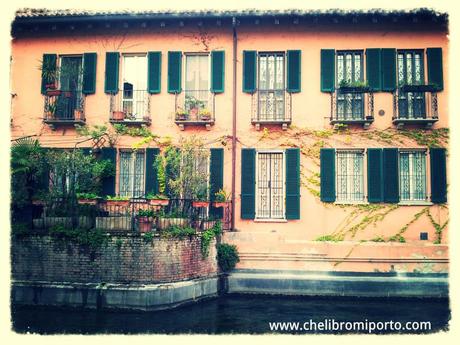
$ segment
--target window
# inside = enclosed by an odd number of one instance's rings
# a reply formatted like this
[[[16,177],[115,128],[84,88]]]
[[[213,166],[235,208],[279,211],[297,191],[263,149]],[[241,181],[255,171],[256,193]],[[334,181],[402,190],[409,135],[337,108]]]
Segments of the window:
[[[125,115],[125,120],[141,121],[148,113],[147,77],[147,63],[146,54],[141,55],[123,55],[122,70],[122,108]]]
[[[258,66],[259,70],[258,95],[258,108],[259,120],[264,121],[271,121],[284,120],[285,116],[285,54],[281,52],[277,53],[259,53],[259,61]]]
[[[256,169],[256,218],[275,219],[284,219],[285,215],[284,210],[284,205],[285,201],[284,194],[285,179],[284,166],[284,152],[257,152]]]
[[[185,101],[184,108],[192,117],[196,116],[199,109],[209,109],[210,85],[210,77],[209,79],[210,72],[209,55],[205,54],[185,54],[186,61],[185,66]]]
[[[423,51],[398,51],[397,63],[398,69],[398,86],[409,85],[419,85],[424,84]],[[398,92],[398,98],[399,118],[423,118],[426,116],[425,101],[425,94],[422,92]]]
[[[54,115],[56,119],[65,120],[69,120],[74,119],[75,114],[75,110],[81,110],[83,97],[82,91],[83,75],[82,71],[83,65],[83,56],[60,56],[59,61],[59,88],[64,94],[56,99],[56,109]]]
[[[145,167],[145,153],[142,151],[130,152],[132,151],[120,151],[119,196],[136,197],[142,197],[145,193],[144,177]]]
[[[399,169],[400,201],[424,201],[427,199],[426,184],[426,151],[400,151],[399,156]]]
[[[362,51],[337,51],[337,85],[342,86],[351,86],[358,82],[363,81],[363,66]],[[356,120],[363,119],[364,115],[364,97],[363,93],[349,92],[342,92],[339,87],[337,94],[337,120]]]
[[[187,199],[194,199],[193,195],[194,191],[199,194],[204,193],[208,194],[209,176],[209,156],[208,151],[202,150],[197,150],[195,157],[188,155],[187,157],[181,156],[181,172],[184,173],[190,177],[189,179],[183,179],[182,198]],[[204,181],[206,181],[204,185],[197,185]],[[209,199],[209,195],[206,195],[208,201]],[[187,163],[186,158],[190,159]]]
[[[363,169],[364,161],[364,150],[337,150],[336,155],[336,164],[337,168],[336,183],[336,188],[337,192],[336,199],[339,202],[364,202],[364,173]]]

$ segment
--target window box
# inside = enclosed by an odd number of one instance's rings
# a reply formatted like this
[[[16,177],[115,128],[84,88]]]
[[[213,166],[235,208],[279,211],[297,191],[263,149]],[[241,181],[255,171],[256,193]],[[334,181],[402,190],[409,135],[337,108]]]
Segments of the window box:
[[[108,206],[119,207],[128,207],[129,205],[129,200],[106,200],[106,202]]]
[[[46,95],[49,96],[60,96],[62,93],[62,91],[60,90],[53,89],[49,89],[46,91]]]
[[[415,85],[405,84],[407,85],[402,85],[400,88],[402,92],[434,92],[438,89],[433,85],[431,84],[423,85]]]
[[[346,93],[366,93],[370,91],[370,88],[367,86],[340,86],[338,90],[341,92]]]
[[[117,121],[123,121],[125,116],[123,111],[113,111],[112,114],[112,120]]]
[[[169,199],[150,199],[149,202],[150,205],[155,206],[167,206],[169,203]]]
[[[99,202],[101,198],[90,199],[84,198],[79,198],[78,200],[78,204],[85,205],[97,205]]]
[[[213,206],[216,208],[220,208],[227,207],[227,205],[230,203],[227,201],[220,201],[218,202],[213,202]]]
[[[209,201],[193,201],[192,204],[193,207],[208,207],[209,205]]]

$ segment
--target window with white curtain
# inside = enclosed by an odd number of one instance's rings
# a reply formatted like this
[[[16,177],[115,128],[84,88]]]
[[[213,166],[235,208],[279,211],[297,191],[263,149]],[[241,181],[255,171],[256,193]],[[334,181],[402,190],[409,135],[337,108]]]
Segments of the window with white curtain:
[[[147,73],[147,60],[145,54],[137,55],[128,54],[130,55],[123,55],[122,70],[122,106],[126,121],[127,120],[142,120],[142,118],[148,114]]]
[[[336,200],[339,202],[364,202],[364,150],[337,150],[336,155]]]
[[[120,196],[135,197],[143,197],[145,193],[145,155],[144,151],[122,151],[120,154],[119,193]]]
[[[185,86],[184,90],[185,94],[185,110],[189,111],[193,108],[203,109],[208,108],[209,97],[210,93],[210,69],[209,54],[185,54]]]
[[[400,201],[421,201],[427,199],[426,182],[426,151],[419,150],[421,151],[400,151],[399,156],[399,169]]]

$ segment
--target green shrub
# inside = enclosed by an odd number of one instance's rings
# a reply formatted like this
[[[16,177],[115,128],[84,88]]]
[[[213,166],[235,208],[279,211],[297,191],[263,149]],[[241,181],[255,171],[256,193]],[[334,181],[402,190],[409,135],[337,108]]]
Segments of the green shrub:
[[[206,230],[202,233],[201,240],[201,251],[202,255],[204,258],[208,256],[209,252],[209,247],[211,242],[216,236],[221,234],[222,228],[221,223],[222,222],[218,221],[214,224],[214,226]]]
[[[181,227],[177,225],[172,225],[166,229],[162,232],[163,237],[170,238],[184,238],[184,237],[196,235],[196,230],[190,227]]]
[[[220,268],[223,272],[227,272],[235,268],[236,264],[240,261],[239,258],[238,251],[235,245],[225,244],[219,244],[217,248],[217,254],[218,264]]]
[[[62,225],[59,224],[54,226],[49,229],[49,234],[53,237],[62,241],[67,241],[74,242],[81,245],[88,246],[95,249],[100,247],[108,241],[106,234],[103,230],[97,228],[95,229],[83,229],[79,228],[73,229],[68,229]]]

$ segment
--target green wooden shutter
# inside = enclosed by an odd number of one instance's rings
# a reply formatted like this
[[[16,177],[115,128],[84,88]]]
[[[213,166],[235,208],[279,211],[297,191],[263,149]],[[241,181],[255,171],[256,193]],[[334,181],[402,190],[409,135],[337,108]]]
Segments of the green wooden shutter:
[[[253,93],[256,91],[257,61],[257,51],[243,51],[243,92],[248,93]]]
[[[370,148],[367,151],[367,171],[368,177],[367,181],[368,189],[368,201],[371,203],[376,203],[383,202],[383,178],[382,174],[383,164],[383,153],[382,149]]]
[[[394,91],[396,88],[396,50],[393,48],[381,48],[381,67],[382,75],[381,79],[382,87],[382,91]]]
[[[223,188],[224,168],[224,150],[221,148],[211,148],[210,151],[210,201],[215,201],[215,195],[219,190]],[[210,210],[210,214],[215,217],[221,219],[223,216],[223,208],[216,208],[211,205]]]
[[[320,195],[321,201],[326,202],[335,202],[336,197],[335,182],[335,163],[336,159],[335,154],[335,149],[329,148],[324,148],[320,150]]]
[[[157,94],[161,92],[161,52],[148,52],[148,92],[151,94]]]
[[[321,92],[333,92],[335,89],[335,49],[321,49]]]
[[[158,185],[157,170],[154,165],[156,157],[159,153],[159,148],[146,148],[146,158],[145,191],[146,195],[150,193],[154,194],[158,194]]]
[[[427,53],[427,61],[428,83],[435,85],[437,90],[439,91],[443,90],[443,69],[442,52],[442,48],[427,48],[426,55]]]
[[[397,148],[383,148],[383,167],[384,197],[384,202],[389,203],[399,203],[399,170],[398,168],[399,152]]]
[[[105,78],[105,93],[114,94],[118,93],[119,66],[119,52],[107,52],[106,55]]]
[[[366,51],[366,67],[367,81],[369,86],[372,91],[381,91],[381,49],[377,48],[367,48]]]
[[[286,219],[300,219],[300,150],[297,148],[291,148],[285,150],[286,164],[286,192],[285,213]]]
[[[447,187],[446,154],[446,148],[431,148],[430,151],[431,182],[431,199],[433,203],[443,203],[447,202]]]
[[[182,51],[169,51],[168,54],[168,93],[172,93],[174,94],[182,92],[181,85],[182,63]]]
[[[97,53],[84,53],[83,58],[83,64],[84,62],[83,71],[83,88],[82,90],[83,94],[94,94],[96,87],[96,75]]]
[[[211,54],[211,92],[216,93],[224,93],[225,73],[225,51],[212,51]]]
[[[102,179],[102,196],[114,196],[115,194],[115,180],[116,182],[115,176],[109,176]],[[102,150],[101,159],[108,160],[113,163],[116,167],[117,154],[116,150],[117,149],[109,147],[111,148],[102,148]]]
[[[241,178],[241,219],[255,219],[255,156],[256,152],[255,149],[243,148],[241,152],[242,157],[241,158],[242,163]]]
[[[287,92],[294,93],[301,91],[301,50],[288,50],[287,53]]]
[[[57,67],[57,55],[55,54],[43,54],[42,64],[41,87],[41,92],[43,95],[46,94],[46,85],[52,83],[56,81],[53,77]]]

